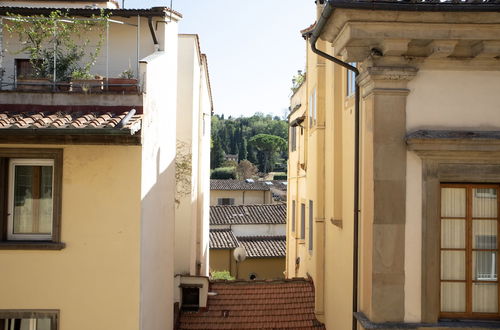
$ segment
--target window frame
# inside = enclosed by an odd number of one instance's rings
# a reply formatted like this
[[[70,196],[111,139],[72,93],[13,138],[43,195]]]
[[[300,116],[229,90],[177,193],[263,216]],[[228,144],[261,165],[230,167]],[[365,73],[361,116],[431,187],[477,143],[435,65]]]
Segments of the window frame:
[[[235,205],[235,198],[227,197],[218,197],[217,200],[217,205],[220,206],[230,206]],[[225,204],[224,205],[223,200],[228,200],[229,202],[229,204]]]
[[[356,77],[355,73],[351,70],[345,69],[346,71],[346,97],[351,97],[355,94],[356,84],[356,80],[355,82]],[[357,63],[355,62],[349,62],[350,66],[357,67]]]
[[[313,250],[314,221],[313,202],[312,200],[311,200],[309,200],[309,226],[308,249],[311,254]]]
[[[480,218],[474,218],[472,214],[473,210],[472,207],[473,189],[480,189],[495,188],[497,192],[500,190],[500,185],[496,184],[451,183],[440,183],[439,206],[440,226],[439,245],[440,251],[452,250],[464,250],[465,254],[465,280],[443,280],[440,275],[439,282],[440,282],[439,297],[440,304],[439,309],[439,318],[455,318],[470,319],[497,319],[500,315],[500,282],[498,276],[498,268],[499,256],[498,252],[499,246],[495,249],[489,249],[475,248],[472,246],[473,238],[473,219],[482,219]],[[443,188],[461,188],[465,189],[465,195],[466,199],[465,203],[466,213],[464,218],[465,222],[465,249],[456,249],[442,248],[441,223],[443,220],[454,219],[462,219],[462,217],[443,217],[441,213],[441,205],[442,199],[441,192]],[[441,283],[449,283],[456,282],[465,283],[465,295],[466,312],[445,312],[441,311]],[[497,313],[473,312],[473,284],[482,282],[489,283],[496,283],[497,287]],[[496,250],[496,261],[495,263],[497,276],[496,280],[482,280],[474,279],[474,275],[475,269],[473,263],[473,252],[478,251],[487,250],[491,251]],[[486,219],[497,222],[497,245],[500,235],[500,225],[499,221],[500,215],[500,199],[497,199],[497,215],[496,220]],[[442,274],[441,256],[440,252],[439,268]]]
[[[294,200],[292,200],[291,211],[291,230],[294,234],[295,231],[296,223],[296,201]]]
[[[14,220],[13,216],[14,210],[14,205],[15,171],[15,167],[24,165],[27,166],[52,166],[52,202],[54,199],[54,159],[42,159],[14,158],[10,158],[8,168],[8,194],[7,202],[8,200],[7,211],[7,231],[6,235],[8,241],[26,241],[24,240],[43,241],[52,240],[52,233],[48,234],[14,234]],[[52,222],[54,217],[52,216]]]
[[[3,321],[7,319],[43,319],[41,318],[47,319],[47,318],[51,320],[51,330],[58,330],[59,328],[60,310],[20,310],[0,309],[0,326],[3,325]]]
[[[305,203],[301,203],[300,208],[301,206],[300,219],[301,223],[300,238],[301,240],[305,240],[306,222],[305,220],[306,216],[306,205]]]
[[[18,249],[59,250],[65,247],[65,244],[61,242],[61,225],[62,203],[62,181],[63,153],[63,149],[29,148],[0,148],[0,187],[4,187],[0,191],[0,250],[5,249]],[[8,233],[8,223],[9,195],[10,183],[9,184],[10,161],[13,159],[42,160],[52,160],[53,164],[53,204],[52,235],[48,236],[44,239],[33,239],[33,237],[23,240],[9,238]]]

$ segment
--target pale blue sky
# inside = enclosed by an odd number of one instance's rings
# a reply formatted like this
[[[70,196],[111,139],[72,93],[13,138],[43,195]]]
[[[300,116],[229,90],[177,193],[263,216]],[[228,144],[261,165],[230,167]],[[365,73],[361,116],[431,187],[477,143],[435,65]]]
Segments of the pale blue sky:
[[[217,114],[237,116],[249,116],[256,112],[270,113],[282,116],[289,105],[290,88],[293,75],[305,66],[305,42],[300,35],[299,31],[309,26],[315,20],[315,11],[314,0],[254,0],[250,1],[222,0],[173,0],[173,9],[184,14],[179,26],[180,33],[197,33],[200,37],[202,52],[207,53],[211,79],[215,110]],[[170,0],[125,0],[125,8],[145,8],[155,6],[170,6]]]

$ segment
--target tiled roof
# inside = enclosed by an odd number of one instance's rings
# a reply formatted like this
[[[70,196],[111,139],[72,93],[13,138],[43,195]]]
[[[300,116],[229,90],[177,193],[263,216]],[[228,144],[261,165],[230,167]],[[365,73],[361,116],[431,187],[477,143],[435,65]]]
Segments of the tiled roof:
[[[237,238],[239,242],[245,249],[247,253],[247,257],[249,258],[286,257],[286,236],[249,236],[247,237],[239,237]]]
[[[223,180],[212,179],[210,182],[210,189],[213,190],[255,190],[268,191],[269,187],[262,181],[248,182],[244,180]]]
[[[279,204],[269,204],[247,205],[222,205],[210,206],[210,225],[250,224],[286,224],[286,204],[281,203]]]
[[[210,236],[210,241],[209,245],[210,249],[232,249],[238,247],[239,245],[237,238],[234,235],[231,229],[210,229],[209,238]]]
[[[207,330],[218,329],[325,329],[324,325],[317,320],[314,314],[314,288],[312,282],[304,279],[294,279],[292,280],[266,281],[258,281],[212,282],[210,286],[210,292],[216,292],[218,295],[210,295],[208,299],[207,310],[195,312],[182,312],[179,321],[179,329],[185,330],[190,329],[203,329]]]
[[[500,0],[407,0],[403,1],[399,0],[326,0],[332,5],[337,8],[352,8],[376,10],[386,10],[439,11],[499,11]]]
[[[55,129],[59,130],[64,129],[83,129],[114,130],[133,134],[141,129],[141,124],[142,114],[132,115],[128,120],[126,117],[129,111],[117,113],[105,112],[107,113],[79,112],[20,112],[2,111],[0,114],[0,131],[6,129],[34,129],[51,130]]]

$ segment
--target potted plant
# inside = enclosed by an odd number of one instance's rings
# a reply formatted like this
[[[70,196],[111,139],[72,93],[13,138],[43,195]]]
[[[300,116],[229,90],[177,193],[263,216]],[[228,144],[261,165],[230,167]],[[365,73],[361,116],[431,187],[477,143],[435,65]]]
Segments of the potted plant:
[[[119,76],[119,78],[108,78],[107,82],[109,91],[122,92],[137,92],[137,86],[138,80],[134,78],[134,74],[133,69],[129,68],[122,72]]]
[[[101,92],[103,89],[103,77],[96,75],[95,76],[91,74],[87,70],[83,69],[77,69],[72,72],[70,86],[70,91],[75,92],[82,92],[86,93],[91,92]]]
[[[108,15],[93,16],[89,19],[75,19],[56,9],[47,16],[37,15],[26,17],[19,15],[8,14],[6,29],[11,35],[16,33],[22,46],[15,54],[28,54],[32,73],[29,78],[43,79],[48,89],[55,90],[69,90],[69,82],[75,71],[80,71],[81,64],[88,73],[99,55],[104,38],[104,28]],[[88,33],[93,33],[97,31],[97,45],[91,48]],[[24,88],[20,86],[37,86],[41,83],[26,84],[19,82],[19,76],[17,88]]]

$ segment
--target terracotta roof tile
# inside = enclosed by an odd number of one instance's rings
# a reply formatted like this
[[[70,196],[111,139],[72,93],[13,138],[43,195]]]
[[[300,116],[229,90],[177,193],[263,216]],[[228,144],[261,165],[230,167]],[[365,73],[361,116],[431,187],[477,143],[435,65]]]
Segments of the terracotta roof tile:
[[[247,253],[247,257],[249,258],[286,257],[286,236],[249,236],[247,237],[237,237],[238,241],[245,249]]]
[[[255,190],[268,191],[269,187],[264,183],[266,182],[260,181],[248,182],[244,180],[223,180],[212,179],[210,182],[210,189],[213,190]]]
[[[247,205],[220,205],[210,206],[210,225],[250,224],[286,224],[286,204],[281,203],[279,204],[269,204]]]
[[[210,242],[209,245],[210,249],[232,249],[238,247],[239,245],[237,238],[234,235],[231,229],[211,229],[209,234],[210,238]]]
[[[196,312],[181,312],[179,324],[179,329],[303,329],[326,329],[314,316],[314,290],[312,282],[302,279],[293,280],[261,281],[211,282],[209,291],[218,293],[208,298],[207,310]]]
[[[130,119],[123,127],[119,128],[117,126],[128,113],[128,111],[119,113],[69,112],[58,112],[54,113],[48,112],[20,112],[4,111],[0,113],[0,129],[79,129],[118,129],[126,131],[129,130],[133,134],[141,128],[142,114],[135,114]]]

